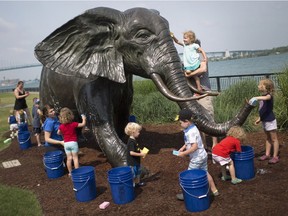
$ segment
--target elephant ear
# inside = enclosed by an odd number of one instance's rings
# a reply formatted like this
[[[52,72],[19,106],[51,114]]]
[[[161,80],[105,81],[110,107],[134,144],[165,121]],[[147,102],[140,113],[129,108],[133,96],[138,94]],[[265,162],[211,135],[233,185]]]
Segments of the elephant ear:
[[[120,11],[103,7],[89,10],[69,21],[65,24],[57,29],[35,47],[35,56],[44,66],[56,72],[64,75],[95,79],[99,76],[107,78],[116,82],[123,83],[126,81],[122,56],[116,49],[115,42],[118,36],[116,24],[117,26],[122,19]]]

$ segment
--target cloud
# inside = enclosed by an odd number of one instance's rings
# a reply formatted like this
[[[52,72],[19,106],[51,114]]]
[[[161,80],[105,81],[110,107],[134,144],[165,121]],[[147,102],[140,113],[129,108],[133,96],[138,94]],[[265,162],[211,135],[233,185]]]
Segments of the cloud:
[[[15,24],[10,22],[6,20],[1,17],[0,18],[0,32],[5,32],[7,30],[11,30],[15,29],[16,25]]]
[[[9,50],[7,51],[10,51],[17,54],[18,53],[27,53],[27,50],[19,47],[11,47],[7,49]]]

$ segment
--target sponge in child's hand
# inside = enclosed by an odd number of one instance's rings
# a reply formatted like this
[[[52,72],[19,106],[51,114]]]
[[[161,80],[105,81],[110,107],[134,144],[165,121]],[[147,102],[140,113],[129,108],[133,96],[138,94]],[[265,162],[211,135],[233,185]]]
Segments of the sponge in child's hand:
[[[172,154],[178,156],[179,155],[179,151],[175,150],[174,149],[172,153],[174,153]]]
[[[148,154],[149,150],[149,149],[145,147],[140,151],[143,153]],[[142,157],[145,158],[145,156]]]

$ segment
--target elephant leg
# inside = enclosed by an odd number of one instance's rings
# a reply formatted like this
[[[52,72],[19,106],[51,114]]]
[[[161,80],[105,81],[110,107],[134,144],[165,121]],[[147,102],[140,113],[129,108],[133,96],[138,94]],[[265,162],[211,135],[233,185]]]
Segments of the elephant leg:
[[[94,81],[86,84],[80,89],[77,105],[78,110],[83,110],[88,118],[90,128],[97,141],[99,146],[103,152],[106,156],[109,163],[114,167],[127,165],[126,158],[127,147],[125,143],[120,139],[116,129],[117,123],[115,125],[115,118],[117,121],[122,114],[123,113],[119,113],[117,109],[114,108],[119,102],[121,94],[124,91],[118,86],[115,87],[115,83],[105,79],[98,79]],[[116,88],[119,91],[115,91]]]

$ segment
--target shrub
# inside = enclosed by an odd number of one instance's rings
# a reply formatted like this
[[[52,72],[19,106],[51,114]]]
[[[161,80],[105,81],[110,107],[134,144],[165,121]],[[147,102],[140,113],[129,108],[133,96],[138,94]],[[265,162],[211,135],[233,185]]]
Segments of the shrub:
[[[257,82],[254,80],[244,80],[232,86],[225,90],[218,96],[214,99],[214,103],[215,121],[218,122],[225,122],[234,117],[239,111],[240,107],[242,107],[246,100],[248,100],[254,96],[259,94],[257,86]],[[256,129],[253,125],[255,119],[258,114],[257,109],[254,109],[249,116],[245,122],[243,126],[247,131],[252,131]]]

